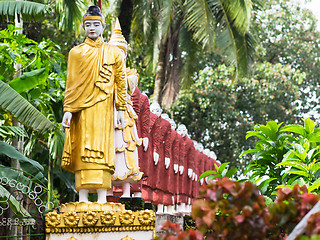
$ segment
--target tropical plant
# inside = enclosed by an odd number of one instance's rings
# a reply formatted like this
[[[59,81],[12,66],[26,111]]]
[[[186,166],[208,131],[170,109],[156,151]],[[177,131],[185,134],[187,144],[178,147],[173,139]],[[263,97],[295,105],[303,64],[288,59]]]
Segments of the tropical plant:
[[[0,20],[1,22],[8,21],[14,22],[16,17],[17,16],[18,16],[20,20],[29,21],[33,21],[38,20],[43,17],[46,12],[49,8],[47,6],[43,4],[30,1],[0,1]]]
[[[241,156],[252,153],[254,153],[253,159],[248,166],[245,173],[250,175],[250,180],[257,183],[263,194],[270,196],[278,188],[298,184],[307,186],[310,192],[317,192],[320,185],[318,180],[320,171],[319,156],[320,129],[315,128],[316,123],[310,119],[306,119],[303,126],[294,124],[292,125],[282,126],[282,123],[278,124],[274,121],[270,121],[265,125],[256,126],[253,131],[248,132],[246,139],[254,136],[258,138],[255,148],[245,151]]]
[[[226,56],[230,63],[236,66],[235,77],[242,76],[248,72],[249,60],[252,55],[253,49],[253,42],[249,32],[250,21],[253,5],[252,1],[193,1],[189,0],[183,1],[176,1],[170,0],[166,1],[138,1],[133,9],[132,32],[132,38],[138,43],[136,47],[145,49],[144,56],[138,57],[145,60],[143,65],[150,67],[152,71],[155,71],[155,87],[153,96],[155,101],[161,102],[164,108],[169,108],[172,104],[181,87],[181,83],[189,87],[192,74],[206,66],[201,63],[204,58],[212,60],[209,55],[205,54],[203,50],[210,51],[218,51],[222,56]],[[145,45],[142,39],[147,39],[152,41]],[[200,61],[195,61],[196,56]]]
[[[228,165],[230,164],[227,162],[225,163],[223,163],[219,166],[218,167],[216,163],[214,163],[215,170],[210,170],[203,173],[199,176],[199,180],[204,179],[202,178],[207,178],[207,181],[218,178],[220,179],[225,177],[227,178],[231,178],[235,173],[236,175],[237,170],[238,169],[234,168],[229,169]]]

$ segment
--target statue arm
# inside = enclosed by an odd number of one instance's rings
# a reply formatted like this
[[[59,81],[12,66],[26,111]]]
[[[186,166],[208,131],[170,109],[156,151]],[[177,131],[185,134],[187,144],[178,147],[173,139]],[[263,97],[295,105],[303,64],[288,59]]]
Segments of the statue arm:
[[[166,132],[164,136],[164,153],[166,158],[170,158],[171,156],[171,148],[172,144],[171,133],[172,129],[171,131],[171,125],[168,125],[167,131]]]
[[[141,134],[143,138],[145,137],[149,137],[150,127],[150,107],[148,99],[143,93],[140,99],[140,100],[143,99],[142,106],[140,110],[140,113],[142,124]]]
[[[115,106],[118,111],[125,111],[126,107],[126,82],[125,71],[126,71],[125,67],[125,63],[123,58],[119,50],[115,48],[115,56],[114,73],[115,93],[115,98],[114,96],[115,102]]]

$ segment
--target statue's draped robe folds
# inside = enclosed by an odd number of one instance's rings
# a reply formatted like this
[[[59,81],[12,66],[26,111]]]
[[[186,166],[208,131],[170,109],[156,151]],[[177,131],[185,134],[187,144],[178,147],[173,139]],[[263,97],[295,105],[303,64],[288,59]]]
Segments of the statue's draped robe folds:
[[[111,175],[113,174],[115,166],[114,159],[115,155],[114,140],[114,106],[119,110],[126,111],[126,90],[125,67],[122,55],[119,49],[106,43],[105,44],[100,36],[96,41],[87,38],[84,43],[71,49],[69,54],[66,87],[64,103],[64,112],[68,111],[72,113],[72,117],[70,129],[66,129],[66,136],[62,163],[62,167],[67,170],[75,173],[75,178],[76,190],[86,189],[91,192],[101,188],[111,189]]]
[[[179,197],[179,202],[180,200],[183,202],[187,203],[187,199],[184,196],[191,197],[192,193],[192,186],[193,184],[191,178],[189,178],[188,173],[188,169],[194,169],[194,150],[195,152],[193,141],[186,136],[183,137],[184,143],[184,163],[183,161],[184,171],[181,180],[179,183],[181,187],[181,197]]]
[[[138,87],[136,87],[135,90],[131,96],[131,99],[133,104],[133,108],[136,113],[138,117],[136,124],[138,135],[141,138],[145,138],[145,137],[149,138],[150,126],[150,110],[149,101],[147,96],[141,93]],[[147,177],[147,167],[149,163],[149,156],[150,142],[147,151],[143,150],[144,146],[142,144],[138,149],[139,160],[140,172],[144,172],[144,176]],[[131,186],[131,191],[134,192],[141,192],[142,190],[142,181],[141,181]]]
[[[172,143],[171,136],[171,124],[160,116],[159,118],[160,122],[160,134],[158,138],[160,139],[159,146],[157,152],[159,155],[159,161],[156,167],[154,178],[156,182],[155,186],[156,191],[154,193],[154,204],[159,204],[172,205],[171,195],[164,199],[165,193],[169,193],[170,170],[174,171],[170,167],[166,170],[165,162],[165,158],[171,158],[171,147]],[[172,161],[170,165],[173,167]]]
[[[143,174],[139,169],[138,154],[137,148],[142,144],[142,139],[139,139],[137,129],[135,123],[138,117],[133,109],[131,99],[129,94],[127,94],[127,104],[125,114],[125,128],[122,130],[120,126],[116,126],[115,133],[115,144],[116,152],[115,167],[115,171],[112,177],[114,187],[115,186],[120,185],[124,182],[128,182],[132,184],[140,180]]]

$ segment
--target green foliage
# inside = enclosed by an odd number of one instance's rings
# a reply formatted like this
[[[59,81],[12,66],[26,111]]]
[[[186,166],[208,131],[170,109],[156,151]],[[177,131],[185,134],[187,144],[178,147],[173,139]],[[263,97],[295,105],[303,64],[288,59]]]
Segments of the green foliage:
[[[0,82],[0,95],[1,93],[0,105],[3,109],[11,113],[17,120],[25,125],[34,129],[35,130],[43,133],[54,129],[55,125],[53,124],[31,104],[8,85],[1,81]]]
[[[36,161],[33,160],[26,157],[10,145],[2,141],[0,141],[0,155],[4,155],[11,158],[16,159],[19,161],[22,169],[27,175],[32,177],[36,179],[33,179],[41,182],[42,181],[46,181],[46,180],[43,174],[44,170],[43,166]],[[5,167],[2,165],[0,165],[1,167]],[[16,172],[16,174],[20,174],[18,173]],[[6,176],[6,175],[7,174],[3,175]]]
[[[6,21],[9,19],[13,23],[17,13],[18,16],[22,16],[23,21],[35,21],[40,19],[44,17],[44,15],[47,10],[47,6],[43,4],[29,1],[0,1],[0,21]]]
[[[297,112],[295,108],[292,104],[298,97],[298,84],[303,78],[304,74],[299,71],[295,71],[288,66],[281,66],[280,64],[260,63],[253,70],[253,74],[252,78],[239,80],[234,88],[231,86],[233,69],[220,64],[216,69],[207,68],[201,72],[196,82],[189,90],[185,90],[181,92],[171,110],[172,115],[176,122],[185,124],[191,134],[191,138],[204,144],[206,148],[213,148],[221,162],[229,161],[231,166],[236,166],[239,170],[247,159],[243,159],[239,162],[238,157],[244,149],[255,144],[253,140],[249,141],[244,140],[246,133],[253,127],[255,122],[265,123],[270,119],[276,119],[280,122],[295,122]]]
[[[303,126],[294,124],[282,127],[282,123],[278,124],[274,121],[270,121],[265,125],[256,126],[253,131],[248,132],[246,138],[254,137],[258,138],[255,148],[245,151],[242,155],[254,153],[253,159],[249,164],[245,173],[249,173],[251,181],[258,184],[263,193],[270,197],[276,188],[281,188],[287,186],[292,186],[297,183],[308,186],[309,192],[319,192],[320,182],[319,178],[320,170],[319,156],[320,134],[320,129],[315,127],[317,123],[310,119],[306,119]]]
[[[209,177],[206,179],[210,180],[220,178],[225,178],[223,177],[230,178],[235,174],[236,174],[237,170],[236,168],[233,168],[229,170],[229,168],[227,167],[229,163],[227,162],[225,163],[223,163],[219,166],[216,165],[216,162],[214,165],[216,170],[210,170],[203,173],[199,176],[199,180],[203,179],[201,178]]]
[[[255,15],[255,20],[252,22],[257,34],[257,38],[259,38],[259,44],[257,47],[257,62],[266,61],[272,63],[281,63],[283,66],[289,64],[292,69],[298,69],[302,72],[306,73],[300,93],[300,97],[299,112],[304,114],[309,112],[316,117],[318,106],[317,102],[312,99],[313,95],[316,99],[319,95],[319,80],[320,74],[318,70],[320,66],[319,55],[320,57],[320,35],[317,29],[317,19],[310,9],[305,8],[301,3],[289,0],[269,0],[264,2],[263,6]]]

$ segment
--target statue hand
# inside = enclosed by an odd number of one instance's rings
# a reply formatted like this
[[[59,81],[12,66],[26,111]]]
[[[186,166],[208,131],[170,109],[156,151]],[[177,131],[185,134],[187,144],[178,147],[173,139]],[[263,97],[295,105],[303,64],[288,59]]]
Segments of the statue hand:
[[[179,166],[179,171],[181,176],[182,175],[184,170],[184,166]]]
[[[165,165],[166,169],[168,169],[170,165],[170,158],[165,158]]]
[[[121,125],[122,129],[126,128],[125,127],[125,124],[124,111],[118,111],[117,114],[117,124]]]
[[[144,137],[143,140],[144,151],[147,151],[148,147],[149,140],[148,137]]]
[[[188,177],[191,178],[192,178],[192,169],[189,168],[188,171]]]
[[[196,173],[195,177],[195,181],[198,181],[198,177]]]
[[[195,178],[196,175],[194,171],[192,174],[192,179],[194,182]]]
[[[173,168],[174,166],[174,172],[176,175],[178,171],[179,169],[179,168],[178,164],[174,164]]]
[[[71,121],[72,117],[72,113],[67,111],[67,112],[64,113],[62,121],[63,131],[64,129],[65,128],[69,128],[70,126]]]
[[[200,182],[202,186],[204,182],[204,181],[203,177],[201,180],[200,178]]]
[[[154,163],[156,165],[157,165],[159,160],[159,154],[155,152],[153,153]]]

